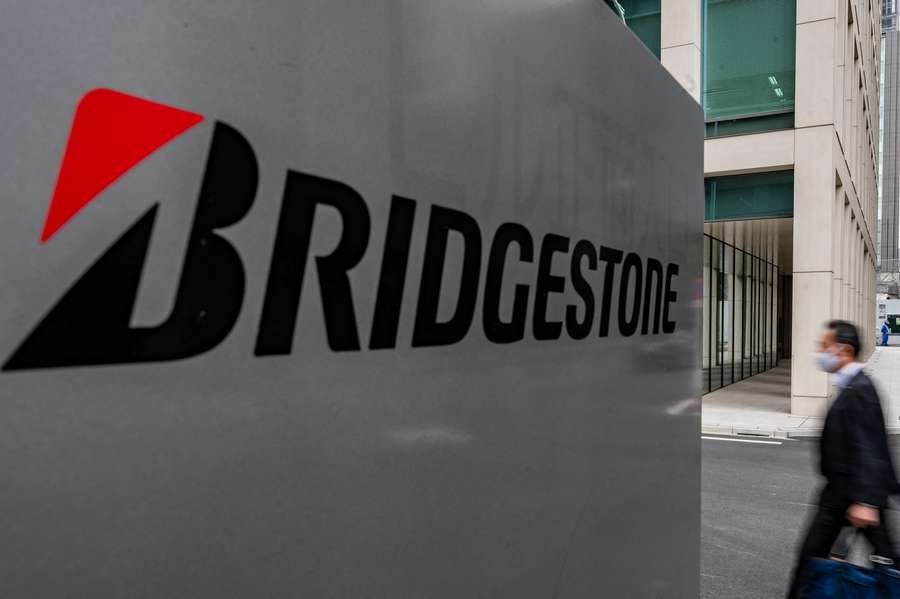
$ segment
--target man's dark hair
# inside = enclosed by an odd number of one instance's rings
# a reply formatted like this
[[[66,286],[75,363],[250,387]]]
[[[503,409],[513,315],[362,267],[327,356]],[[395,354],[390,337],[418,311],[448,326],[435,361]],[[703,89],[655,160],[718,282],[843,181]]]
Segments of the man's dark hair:
[[[860,342],[858,330],[856,326],[848,321],[840,320],[833,320],[827,323],[827,329],[834,331],[835,337],[835,342],[848,345],[852,348],[854,357],[858,356],[860,348]]]

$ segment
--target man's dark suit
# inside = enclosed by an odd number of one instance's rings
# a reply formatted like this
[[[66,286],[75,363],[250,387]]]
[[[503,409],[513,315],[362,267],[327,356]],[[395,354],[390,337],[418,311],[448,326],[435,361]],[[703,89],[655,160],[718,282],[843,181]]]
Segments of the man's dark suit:
[[[897,492],[897,483],[888,446],[883,414],[878,396],[872,380],[860,370],[840,393],[827,414],[820,444],[820,469],[827,482],[821,493],[817,512],[813,518],[801,549],[789,597],[795,597],[805,562],[810,558],[827,557],[842,528],[850,524],[846,519],[846,510],[854,503],[865,504],[879,509],[882,524],[888,496]],[[872,545],[875,555],[896,560],[897,555],[886,528],[880,525],[863,529],[863,533]]]

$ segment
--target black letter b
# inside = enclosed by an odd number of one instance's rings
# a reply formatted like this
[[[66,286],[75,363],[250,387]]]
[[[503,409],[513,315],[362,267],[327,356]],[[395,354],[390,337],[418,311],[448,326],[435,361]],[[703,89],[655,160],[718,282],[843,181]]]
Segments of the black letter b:
[[[130,322],[158,206],[153,206],[96,261],[49,312],[2,368],[6,370],[177,360],[200,354],[217,346],[231,331],[238,317],[243,301],[245,278],[242,262],[232,245],[214,232],[242,220],[253,203],[258,180],[257,163],[251,147],[235,129],[218,121],[215,127],[208,159],[173,310],[165,322],[156,327],[131,327]]]

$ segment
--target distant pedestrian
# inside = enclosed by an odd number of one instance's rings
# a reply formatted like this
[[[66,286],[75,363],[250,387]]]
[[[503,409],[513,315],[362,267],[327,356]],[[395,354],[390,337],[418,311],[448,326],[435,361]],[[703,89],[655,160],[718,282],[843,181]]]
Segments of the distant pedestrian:
[[[888,326],[886,321],[884,321],[881,328],[882,339],[881,346],[887,346],[888,344],[890,329]]]
[[[788,597],[797,597],[803,583],[807,561],[812,558],[827,558],[835,541],[845,526],[853,526],[859,529],[873,546],[873,561],[882,564],[892,563],[898,557],[883,518],[888,496],[896,492],[898,486],[889,451],[882,408],[873,382],[863,371],[864,364],[858,361],[860,342],[857,328],[849,322],[836,320],[828,323],[821,336],[819,352],[816,357],[819,369],[832,374],[833,383],[841,390],[827,414],[820,443],[820,469],[827,482],[819,497],[818,508],[808,528],[800,550]]]

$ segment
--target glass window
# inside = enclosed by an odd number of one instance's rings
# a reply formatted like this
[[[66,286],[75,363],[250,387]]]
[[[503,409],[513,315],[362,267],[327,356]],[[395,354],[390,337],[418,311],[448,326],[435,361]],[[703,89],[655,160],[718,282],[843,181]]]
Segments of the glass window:
[[[703,102],[708,121],[793,110],[795,95],[795,0],[705,0],[704,78]]]
[[[726,119],[715,121],[707,121],[706,126],[706,138],[723,137],[765,131],[792,129],[795,123],[793,112],[789,112],[752,117]]]
[[[777,266],[758,256],[704,233],[703,262],[702,365],[703,392],[708,393],[777,366],[779,357],[777,337],[778,303],[781,292],[776,285],[781,275]]]
[[[661,54],[661,0],[619,0],[619,4],[623,7],[625,20],[627,25],[658,59]]]
[[[787,217],[793,215],[793,171],[774,172],[707,178],[705,182],[705,221]]]

